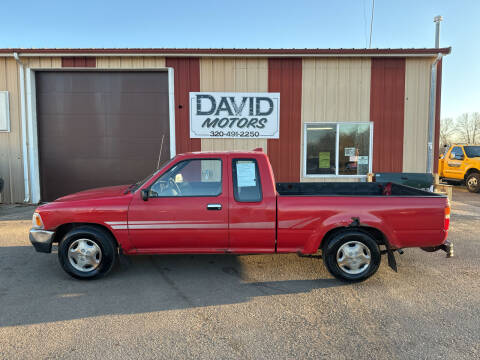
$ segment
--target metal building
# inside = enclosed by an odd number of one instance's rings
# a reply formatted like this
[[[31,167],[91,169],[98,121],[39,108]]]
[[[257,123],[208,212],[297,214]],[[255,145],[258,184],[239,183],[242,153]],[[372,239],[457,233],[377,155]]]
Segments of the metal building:
[[[251,149],[261,147],[270,157],[277,181],[363,181],[369,172],[426,172],[429,106],[435,109],[435,152],[438,148],[441,86],[441,60],[437,65],[434,104],[429,101],[432,66],[439,54],[448,55],[451,48],[429,49],[0,49],[0,177],[6,182],[0,201],[7,203],[50,201],[61,195],[87,188],[135,182],[153,171],[158,163],[176,154],[190,151]],[[222,111],[237,115],[254,93],[270,94],[276,94],[277,128],[276,136],[253,131],[243,138],[243,132],[230,133],[231,124],[211,135],[199,136],[192,132],[193,122],[194,92],[212,98],[220,93],[236,110],[232,113],[229,104],[215,113],[221,117]],[[242,103],[237,109],[236,93]]]

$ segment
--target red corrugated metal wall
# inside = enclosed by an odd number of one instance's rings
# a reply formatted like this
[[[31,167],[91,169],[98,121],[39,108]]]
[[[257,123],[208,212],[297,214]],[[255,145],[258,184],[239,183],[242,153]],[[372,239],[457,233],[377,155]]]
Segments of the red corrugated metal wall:
[[[200,66],[198,58],[173,58],[167,57],[165,66],[174,68],[174,86],[175,108],[175,119],[176,127],[175,132],[176,150],[177,154],[188,152],[201,150],[201,139],[190,139],[189,116],[189,92],[193,92],[200,91]]]
[[[96,58],[94,57],[62,57],[62,67],[96,67]]]
[[[441,93],[442,73],[442,60],[440,60],[437,67],[437,73],[436,96],[436,102],[435,125],[435,129],[434,152],[434,173],[438,173],[438,168],[439,148],[440,126]]]
[[[370,120],[374,122],[373,151],[373,172],[403,172],[404,114],[405,84],[405,74],[406,62],[405,58],[372,58],[371,77]]]
[[[277,182],[298,182],[300,178],[300,164],[301,116],[302,73],[302,59],[292,58],[293,59],[275,58],[271,58],[268,62],[268,92],[280,92],[280,139],[268,139],[268,155],[270,159]]]

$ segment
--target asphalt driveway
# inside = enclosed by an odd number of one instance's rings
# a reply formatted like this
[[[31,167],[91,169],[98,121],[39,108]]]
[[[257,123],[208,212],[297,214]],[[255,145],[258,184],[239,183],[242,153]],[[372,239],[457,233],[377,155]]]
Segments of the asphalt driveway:
[[[295,255],[239,256],[221,255],[183,256],[152,256],[132,257],[130,265],[117,265],[111,274],[102,280],[84,282],[72,279],[61,270],[55,254],[38,254],[29,244],[27,233],[30,226],[33,207],[17,206],[0,206],[0,358],[70,358],[79,359],[98,358],[107,359],[130,358],[229,358],[252,359],[305,358],[359,358],[456,359],[480,357],[480,238],[480,194],[471,194],[462,188],[455,188],[450,236],[455,245],[455,257],[447,260],[443,252],[426,253],[418,249],[409,249],[397,257],[399,272],[395,273],[387,267],[385,257],[377,275],[363,283],[348,285],[331,278],[319,259],[300,258]]]

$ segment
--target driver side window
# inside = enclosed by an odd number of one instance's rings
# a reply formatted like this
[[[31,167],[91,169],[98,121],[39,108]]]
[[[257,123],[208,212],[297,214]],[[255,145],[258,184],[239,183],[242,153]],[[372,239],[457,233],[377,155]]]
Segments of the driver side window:
[[[451,152],[451,158],[454,159],[459,160],[463,159],[464,156],[463,151],[461,148],[462,147],[454,147]]]
[[[219,196],[222,192],[222,163],[220,159],[196,159],[183,161],[176,164],[159,178],[155,182],[149,189],[149,197],[188,197],[194,196],[198,197],[213,196]]]

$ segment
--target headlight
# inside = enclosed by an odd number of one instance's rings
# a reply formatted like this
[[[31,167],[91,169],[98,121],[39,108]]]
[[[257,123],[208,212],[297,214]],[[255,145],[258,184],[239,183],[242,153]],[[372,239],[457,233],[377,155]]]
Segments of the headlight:
[[[33,228],[40,229],[41,229],[44,227],[43,222],[39,213],[35,212],[33,215],[32,222]]]

